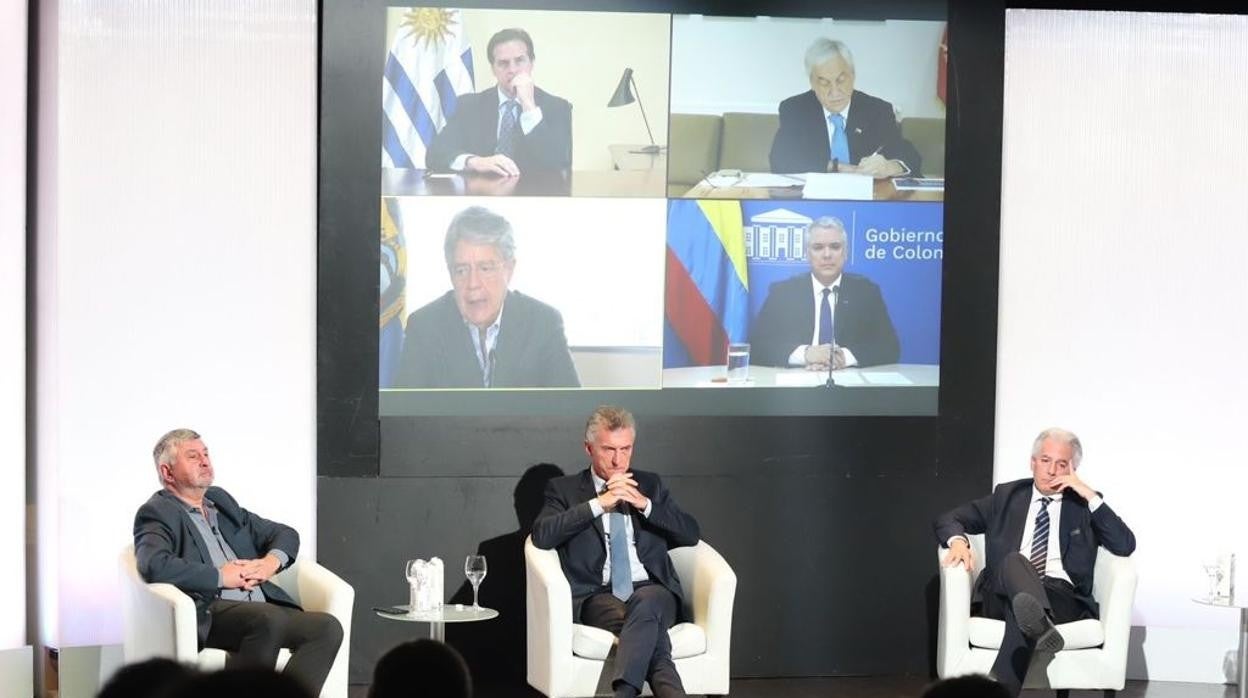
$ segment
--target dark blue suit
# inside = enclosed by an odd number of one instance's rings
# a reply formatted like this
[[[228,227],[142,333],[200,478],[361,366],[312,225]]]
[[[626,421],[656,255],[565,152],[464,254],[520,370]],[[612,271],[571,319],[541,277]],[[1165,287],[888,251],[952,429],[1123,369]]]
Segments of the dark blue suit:
[[[1034,480],[1029,478],[999,484],[992,494],[959,507],[937,518],[934,524],[935,536],[943,547],[953,535],[985,534],[985,568],[978,578],[972,602],[980,604],[984,615],[1006,620],[1006,632],[994,671],[999,680],[1016,691],[1021,687],[1032,652],[1013,617],[1008,590],[1004,588],[1002,571],[1021,550],[1022,538],[1034,492]],[[1059,623],[1084,617],[1096,617],[1100,609],[1092,596],[1094,568],[1099,546],[1118,556],[1128,556],[1135,550],[1136,542],[1131,530],[1105,502],[1092,512],[1087,502],[1070,488],[1062,492],[1059,538],[1062,566],[1071,580],[1074,590],[1062,591],[1061,585],[1044,584],[1045,593],[1069,593],[1073,603],[1063,605],[1059,599],[1039,599],[1052,609],[1055,622]]]
[[[448,170],[453,160],[462,153],[488,157],[494,154],[497,146],[499,122],[499,102],[497,86],[491,87],[478,93],[459,95],[455,111],[441,131],[434,136],[427,154],[427,167],[431,170]],[[513,159],[522,174],[541,171],[565,171],[571,169],[572,151],[572,107],[568,101],[535,87],[534,102],[542,111],[542,121],[528,133],[519,135]]]
[[[634,470],[630,471],[640,490],[652,503],[650,517],[630,510],[637,555],[654,585],[637,587],[614,627],[603,626],[620,636],[614,682],[625,681],[638,690],[647,679],[658,696],[684,694],[670,656],[670,642],[666,630],[685,607],[683,590],[667,552],[670,548],[695,545],[701,537],[697,520],[679,508],[657,474]],[[574,620],[595,624],[596,613],[588,608],[600,600],[612,601],[610,586],[603,584],[603,571],[607,558],[602,519],[594,516],[589,501],[597,496],[589,469],[580,473],[553,479],[546,485],[544,505],[534,524],[532,534],[534,545],[542,549],[557,549],[563,570],[571,588]],[[659,604],[671,605],[675,601],[671,614],[654,612]],[[657,586],[671,593],[669,599],[655,599]],[[655,628],[655,615],[671,615]]]

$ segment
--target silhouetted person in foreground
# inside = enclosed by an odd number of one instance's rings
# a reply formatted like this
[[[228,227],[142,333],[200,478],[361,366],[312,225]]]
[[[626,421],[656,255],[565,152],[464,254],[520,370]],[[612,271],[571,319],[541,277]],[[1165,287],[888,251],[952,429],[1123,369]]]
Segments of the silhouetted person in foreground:
[[[97,695],[97,698],[171,698],[176,695],[178,690],[198,675],[195,670],[174,660],[166,658],[155,658],[123,666],[106,682]]]
[[[376,665],[371,686],[368,693],[368,698],[418,698],[425,695],[434,698],[469,698],[473,695],[472,682],[467,665],[461,655],[450,645],[430,639],[421,639],[398,645],[385,654]]]
[[[922,694],[922,698],[1009,698],[1010,693],[1004,686],[985,676],[977,674],[952,678],[938,681],[928,686]]]
[[[249,696],[263,696],[267,698],[316,698],[302,682],[288,674],[280,673],[272,669],[256,667],[228,669],[202,674],[176,692],[177,698],[243,698]]]

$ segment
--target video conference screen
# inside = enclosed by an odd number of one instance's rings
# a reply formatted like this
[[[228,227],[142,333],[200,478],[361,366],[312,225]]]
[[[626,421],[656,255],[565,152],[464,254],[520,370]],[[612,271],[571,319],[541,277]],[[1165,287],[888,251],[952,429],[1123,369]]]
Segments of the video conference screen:
[[[943,21],[422,7],[389,7],[386,14],[379,153],[381,244],[378,359],[381,415],[456,414],[597,403],[627,390],[630,405],[674,414],[935,414],[939,389],[945,136],[945,25]]]

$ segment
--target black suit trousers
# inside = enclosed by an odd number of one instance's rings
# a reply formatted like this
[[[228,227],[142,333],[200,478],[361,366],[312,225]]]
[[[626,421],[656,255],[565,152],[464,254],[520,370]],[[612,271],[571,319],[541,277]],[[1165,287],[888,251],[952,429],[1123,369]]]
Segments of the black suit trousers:
[[[1012,600],[1017,593],[1029,593],[1042,604],[1056,625],[1086,618],[1094,618],[1095,614],[1077,596],[1076,589],[1070,582],[1049,576],[1040,576],[1027,558],[1021,552],[1009,555],[997,569],[986,571],[990,576],[978,615],[1004,621],[1006,625],[1005,634],[992,670],[994,676],[1015,695],[1019,695],[1035,649],[1033,643],[1024,636],[1013,613]]]
[[[209,606],[213,619],[205,646],[229,651],[226,667],[257,666],[273,670],[281,647],[291,649],[291,656],[283,671],[302,683],[315,695],[319,695],[343,639],[343,628],[335,617],[324,613],[303,611],[295,608],[267,602],[237,601],[217,599]]]
[[[685,696],[683,685],[672,660],[670,638],[667,631],[676,621],[677,598],[661,584],[639,582],[627,602],[622,602],[609,591],[592,595],[585,600],[580,614],[583,624],[606,629],[619,637],[612,686],[618,690],[620,682],[624,682],[639,692],[644,681],[649,680],[653,693],[659,698],[676,698]]]

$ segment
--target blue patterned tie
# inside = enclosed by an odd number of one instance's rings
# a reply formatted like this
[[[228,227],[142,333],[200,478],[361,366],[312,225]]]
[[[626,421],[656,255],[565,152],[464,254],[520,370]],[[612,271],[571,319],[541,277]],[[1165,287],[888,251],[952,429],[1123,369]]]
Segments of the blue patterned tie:
[[[834,128],[833,137],[830,146],[830,157],[841,163],[853,164],[850,160],[849,146],[845,129],[844,117],[838,113],[833,113],[828,116],[828,121]]]
[[[631,565],[629,560],[627,535],[625,525],[625,515],[618,512],[613,512],[609,515],[610,553],[610,572],[612,591],[613,595],[622,601],[627,601],[633,591],[633,584],[631,578]]]
[[[833,340],[833,331],[831,306],[829,300],[831,289],[825,287],[822,292],[822,299],[820,305],[819,326],[818,345],[832,344]]]
[[[514,101],[506,101],[503,106],[503,114],[501,119],[496,152],[505,155],[510,158],[514,158],[515,147],[519,129],[518,118],[518,104]]]
[[[1045,574],[1048,546],[1050,525],[1050,519],[1047,507],[1053,500],[1047,497],[1040,499],[1041,506],[1036,516],[1030,562],[1042,578]]]

